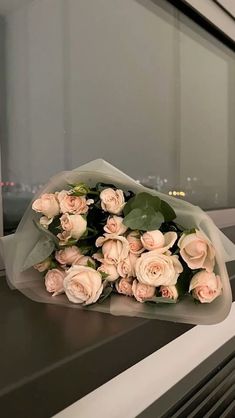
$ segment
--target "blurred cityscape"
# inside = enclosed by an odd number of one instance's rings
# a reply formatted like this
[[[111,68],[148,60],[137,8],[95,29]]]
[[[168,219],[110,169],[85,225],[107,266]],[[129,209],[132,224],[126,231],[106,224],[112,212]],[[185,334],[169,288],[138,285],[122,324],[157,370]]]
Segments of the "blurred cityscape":
[[[147,187],[180,199],[186,200],[203,208],[203,209],[220,208],[222,207],[219,197],[218,191],[212,187],[208,188],[196,177],[187,177],[182,185],[170,184],[168,178],[162,178],[159,176],[149,175],[149,176],[137,179],[137,181]],[[1,181],[0,186],[2,191],[3,207],[4,227],[5,233],[10,233],[15,230],[27,207],[35,196],[43,186],[43,184],[28,184],[11,181]]]

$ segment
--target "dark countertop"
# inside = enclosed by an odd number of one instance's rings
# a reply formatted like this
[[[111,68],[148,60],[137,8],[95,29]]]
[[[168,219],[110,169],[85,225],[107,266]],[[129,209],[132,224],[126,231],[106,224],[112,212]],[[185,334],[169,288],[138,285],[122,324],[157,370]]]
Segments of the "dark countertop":
[[[37,303],[28,299],[16,290],[10,291],[3,276],[0,280],[0,411],[1,417],[47,418],[58,412],[160,348],[190,329],[193,325],[156,320],[147,320],[138,318],[120,317],[95,312],[83,311],[54,305]],[[233,291],[235,291],[235,284],[233,279]],[[234,271],[234,263],[231,270]]]

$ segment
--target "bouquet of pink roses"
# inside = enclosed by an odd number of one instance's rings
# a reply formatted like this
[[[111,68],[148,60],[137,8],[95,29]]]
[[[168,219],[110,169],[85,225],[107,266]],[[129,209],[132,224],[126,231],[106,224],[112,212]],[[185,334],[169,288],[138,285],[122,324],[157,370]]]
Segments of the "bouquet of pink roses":
[[[98,183],[90,189],[84,182],[71,185],[67,190],[44,194],[32,204],[32,209],[42,215],[35,223],[43,233],[52,237],[54,242],[52,254],[33,267],[44,274],[46,290],[54,296],[65,293],[70,302],[87,305],[100,301],[101,302],[113,292],[134,298],[141,303],[145,302],[162,303],[176,302],[181,297],[189,293],[200,303],[210,303],[222,293],[222,285],[220,277],[213,272],[215,261],[215,250],[209,239],[198,229],[185,230],[174,222],[176,215],[170,205],[158,197],[145,192],[135,194],[131,191],[125,192],[112,184]]]
[[[13,237],[3,239],[4,255],[7,275],[10,285],[18,289],[34,300],[122,315],[156,318],[195,323],[212,323],[220,321],[226,317],[231,307],[231,292],[225,262],[235,258],[234,246],[216,227],[208,216],[200,209],[188,203],[146,188],[102,160],[96,160],[76,170],[59,174],[50,181],[29,207]]]

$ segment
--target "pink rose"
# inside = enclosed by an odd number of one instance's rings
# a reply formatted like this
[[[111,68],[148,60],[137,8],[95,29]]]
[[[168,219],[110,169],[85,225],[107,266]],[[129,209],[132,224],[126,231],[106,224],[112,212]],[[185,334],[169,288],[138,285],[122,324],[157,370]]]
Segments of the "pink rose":
[[[103,254],[101,252],[97,252],[97,253],[92,254],[93,259],[99,261],[100,263],[104,263],[105,261],[103,257]]]
[[[132,232],[128,234],[127,239],[130,248],[130,252],[134,254],[138,254],[142,253],[145,249],[144,249],[141,241],[139,232],[137,231],[132,231]]]
[[[170,299],[177,300],[179,295],[177,290],[176,286],[172,285],[173,286],[161,286],[160,288],[160,292],[162,295],[162,297]]]
[[[117,268],[114,266],[116,265],[104,263],[96,270],[107,274],[108,276],[104,279],[110,282],[112,282],[118,279],[119,277],[119,273],[118,275]]]
[[[88,305],[96,302],[99,298],[102,293],[103,289],[102,280],[101,275],[94,269],[89,267],[74,265],[68,271],[66,276],[64,280],[64,286],[65,292],[68,298],[71,302],[81,304]]]
[[[156,288],[153,286],[148,285],[140,283],[136,280],[133,281],[132,288],[133,294],[134,296],[137,301],[143,303],[145,300],[153,298],[155,294]]]
[[[189,292],[193,291],[192,292],[193,297],[198,300],[202,303],[210,303],[222,293],[222,285],[221,281],[220,276],[216,275],[212,272],[207,272],[206,269],[195,274],[192,279],[190,283]]]
[[[87,213],[89,208],[89,204],[93,203],[95,201],[91,200],[86,200],[85,196],[75,196],[71,195],[68,191],[64,190],[58,193],[57,194],[57,198],[59,202],[60,206],[60,209],[62,213],[78,214],[85,214]]]
[[[124,207],[125,203],[124,195],[122,190],[118,189],[115,190],[111,188],[108,188],[103,190],[100,194],[101,206],[103,210],[108,212],[112,214],[119,215],[122,211]]]
[[[136,262],[138,257],[134,254],[132,254],[130,253],[128,257],[125,259],[119,262],[117,266],[117,270],[120,276],[123,277],[135,277],[136,275],[135,270]]]
[[[129,252],[129,246],[128,242],[125,237],[114,234],[105,234],[104,236],[100,237],[96,240],[96,244],[97,248],[102,246],[102,250],[104,262],[110,264],[118,264],[119,262],[124,260],[128,256]]]
[[[59,244],[60,246],[64,246],[68,244],[69,240],[72,238],[70,232],[66,231],[62,231],[64,232],[57,234],[57,236],[59,240]]]
[[[114,216],[116,215],[112,216],[109,216],[109,217],[105,226],[104,227],[105,232],[115,234],[120,235],[124,234],[127,230],[127,228],[123,223],[123,218],[118,216]]]
[[[136,266],[136,275],[139,282],[145,284],[153,286],[170,285],[175,285],[177,281],[179,274],[184,270],[176,255],[170,256],[172,255],[161,254],[156,250],[144,253],[137,259]]]
[[[60,219],[61,225],[64,231],[69,232],[70,236],[78,240],[85,232],[87,227],[87,221],[80,215],[70,215],[66,213],[65,215],[64,213]]]
[[[43,272],[49,269],[51,264],[51,260],[49,256],[48,258],[41,262],[34,265],[34,268],[40,272]]]
[[[149,231],[143,234],[141,238],[141,243],[142,241],[143,247],[147,250],[156,250],[160,253],[164,253],[169,250],[168,249],[172,247],[177,239],[177,233],[175,232],[171,232],[171,231],[164,234],[162,232],[158,230],[153,230],[155,231]]]
[[[89,256],[82,256],[82,257],[77,259],[73,264],[73,265],[88,266],[88,264],[92,264],[95,268],[95,262],[93,258]]]
[[[41,213],[50,219],[56,216],[60,213],[60,209],[59,204],[56,198],[55,194],[54,194],[48,193],[50,194],[44,194],[38,199],[34,201],[32,205],[32,209],[37,212]]]
[[[62,250],[56,251],[55,253],[55,257],[58,262],[62,265],[71,265],[73,264],[79,259],[83,256],[81,252],[77,246],[69,246]]]
[[[122,294],[128,296],[133,296],[132,286],[133,280],[133,278],[129,278],[131,277],[127,278],[122,278],[115,284],[117,292],[120,294]]]
[[[53,222],[53,218],[50,218],[50,219],[45,216],[42,216],[39,221],[40,224],[46,229],[48,229],[49,225]]]
[[[58,269],[52,269],[48,271],[45,277],[45,282],[46,290],[51,293],[53,293],[52,297],[53,296],[60,295],[58,294],[64,293],[64,289],[63,285],[64,279],[66,274],[65,271]]]
[[[187,264],[189,268],[194,269],[205,268],[208,272],[212,272],[215,264],[215,251],[213,246],[209,239],[205,235],[202,231],[196,230],[196,232],[188,235],[184,234],[181,237],[178,243],[180,250],[180,254],[181,256]]]

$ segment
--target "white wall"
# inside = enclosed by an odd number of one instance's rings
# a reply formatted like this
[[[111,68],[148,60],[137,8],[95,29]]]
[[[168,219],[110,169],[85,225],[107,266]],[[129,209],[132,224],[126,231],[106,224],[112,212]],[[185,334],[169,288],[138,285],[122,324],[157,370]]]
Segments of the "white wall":
[[[226,53],[220,54],[220,49],[212,48],[210,43],[201,32],[195,40],[194,32],[187,31],[187,24],[167,2],[159,0],[157,5],[148,0],[36,0],[7,16],[8,132],[9,151],[8,155],[9,175],[11,179],[31,183],[44,182],[50,175],[61,170],[73,168],[86,161],[99,157],[105,158],[136,178],[142,178],[152,174],[167,178],[171,187],[180,187],[188,176],[197,176],[207,195],[208,206],[213,205],[214,189],[219,188],[219,205],[227,205],[228,115],[228,59]]]

